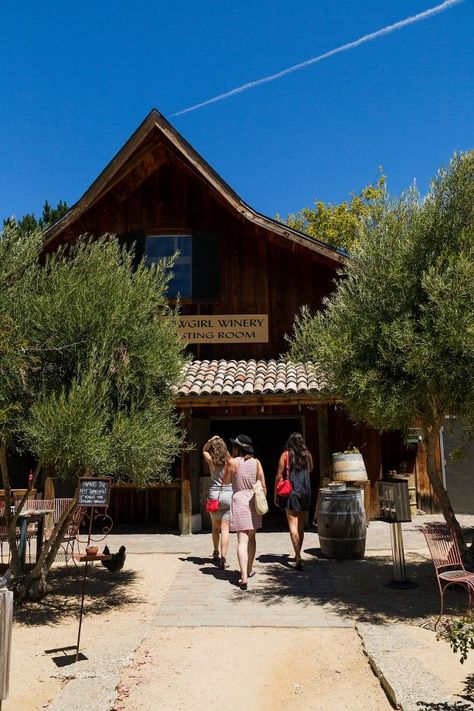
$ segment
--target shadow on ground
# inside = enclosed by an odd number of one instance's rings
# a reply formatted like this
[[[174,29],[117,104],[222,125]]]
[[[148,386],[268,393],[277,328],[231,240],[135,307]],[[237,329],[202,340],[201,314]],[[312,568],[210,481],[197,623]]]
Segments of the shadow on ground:
[[[439,611],[439,594],[431,561],[417,554],[408,554],[406,560],[408,578],[419,585],[413,590],[392,589],[384,585],[392,579],[393,570],[391,559],[386,556],[373,556],[360,560],[333,561],[320,559],[320,549],[306,549],[305,569],[298,573],[285,555],[257,555],[257,560],[264,565],[262,572],[265,576],[265,583],[251,590],[252,597],[266,604],[274,604],[289,598],[301,602],[302,606],[317,604],[328,604],[333,611],[361,622],[379,623],[407,622],[432,628]],[[467,594],[463,588],[451,588],[445,595],[445,613],[450,614],[463,614],[467,605]]]
[[[44,599],[38,602],[30,602],[15,607],[14,615],[16,624],[33,625],[53,625],[62,623],[66,617],[78,618],[79,614],[84,569],[77,567],[60,567],[52,569],[48,578],[48,593]],[[89,570],[87,576],[84,614],[88,616],[95,615],[101,615],[113,609],[130,607],[143,602],[136,594],[135,583],[139,576],[135,571],[125,570],[112,574],[106,568],[93,565]]]

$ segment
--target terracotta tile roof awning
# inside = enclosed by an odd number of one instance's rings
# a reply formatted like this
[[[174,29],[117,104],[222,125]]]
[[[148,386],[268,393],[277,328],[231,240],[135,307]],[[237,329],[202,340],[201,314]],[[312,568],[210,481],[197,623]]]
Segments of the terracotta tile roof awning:
[[[194,360],[185,367],[180,385],[177,390],[178,399],[200,397],[220,396],[224,397],[282,395],[299,395],[304,396],[321,394],[323,384],[312,363],[296,363],[273,360]]]

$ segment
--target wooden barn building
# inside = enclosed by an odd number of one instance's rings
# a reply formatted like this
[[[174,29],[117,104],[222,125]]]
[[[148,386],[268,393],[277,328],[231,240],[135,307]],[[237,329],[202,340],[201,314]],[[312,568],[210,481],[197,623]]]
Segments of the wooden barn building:
[[[219,434],[226,438],[241,433],[251,435],[271,488],[273,484],[278,457],[289,432],[302,431],[315,461],[314,496],[321,479],[328,476],[331,452],[344,450],[350,443],[362,449],[370,481],[366,507],[372,516],[377,515],[377,482],[387,471],[402,466],[416,474],[419,506],[430,510],[432,498],[426,474],[423,448],[405,447],[398,433],[380,434],[371,428],[352,425],[342,405],[322,398],[318,373],[311,364],[291,364],[279,359],[286,349],[285,334],[291,332],[294,317],[303,304],[317,310],[333,287],[336,276],[348,255],[260,214],[248,206],[157,110],[153,110],[69,212],[47,231],[46,250],[52,250],[61,243],[74,241],[84,234],[116,233],[125,242],[136,242],[138,254],[151,261],[180,250],[169,295],[172,300],[179,292],[182,304],[181,330],[194,359],[183,375],[175,405],[183,413],[190,440],[197,445],[175,467],[173,483],[142,490],[124,486],[113,488],[112,514],[117,523],[147,523],[191,532],[193,517],[202,514],[204,470],[200,448],[210,435]],[[264,525],[274,525],[277,513],[271,510]]]

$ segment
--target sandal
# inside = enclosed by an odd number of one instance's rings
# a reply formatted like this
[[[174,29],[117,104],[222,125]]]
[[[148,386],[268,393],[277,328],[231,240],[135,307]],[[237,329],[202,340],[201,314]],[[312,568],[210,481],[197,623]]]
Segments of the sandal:
[[[218,567],[221,569],[226,569],[230,567],[225,558],[221,558]]]
[[[301,560],[296,563],[295,568],[296,570],[301,571],[304,569],[304,565],[302,561]]]
[[[240,580],[239,581],[238,583],[241,590],[246,591],[248,589],[248,585]]]
[[[212,561],[217,561],[220,559],[219,552],[218,550],[214,550],[211,557]]]

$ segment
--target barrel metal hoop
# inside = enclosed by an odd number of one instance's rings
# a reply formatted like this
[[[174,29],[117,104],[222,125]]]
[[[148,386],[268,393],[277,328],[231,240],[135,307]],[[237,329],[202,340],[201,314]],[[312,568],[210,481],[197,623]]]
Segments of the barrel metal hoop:
[[[366,535],[359,537],[342,537],[338,538],[322,536],[319,533],[318,536],[320,540],[335,541],[340,541],[338,542],[345,541],[364,540],[366,539]]]
[[[350,516],[356,514],[362,515],[363,511],[362,510],[358,512],[335,512],[325,513],[321,512],[320,515],[323,517],[327,515],[331,517],[336,516]]]

